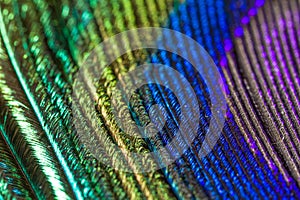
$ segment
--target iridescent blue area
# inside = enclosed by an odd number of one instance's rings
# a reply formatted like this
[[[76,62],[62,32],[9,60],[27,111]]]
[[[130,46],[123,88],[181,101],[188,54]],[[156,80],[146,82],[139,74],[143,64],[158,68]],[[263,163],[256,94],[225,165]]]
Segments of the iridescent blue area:
[[[161,51],[159,51],[150,58],[150,62],[163,64],[171,66],[189,79],[198,97],[201,107],[201,119],[199,131],[199,136],[194,143],[194,147],[186,152],[183,157],[176,162],[178,172],[182,177],[186,176],[185,171],[192,169],[194,177],[188,177],[190,182],[192,178],[198,182],[211,197],[224,199],[228,198],[241,199],[267,199],[273,196],[278,196],[285,197],[294,192],[299,193],[300,191],[295,182],[291,182],[289,187],[275,166],[271,169],[260,151],[256,150],[254,156],[247,142],[244,138],[230,111],[228,111],[226,123],[223,129],[223,134],[213,152],[209,154],[206,158],[199,160],[196,154],[200,149],[211,115],[209,107],[209,94],[205,84],[201,78],[197,76],[191,64],[176,55]],[[232,46],[231,40],[233,35],[239,37],[243,35],[243,29],[239,23],[248,23],[250,18],[242,18],[247,12],[250,17],[256,14],[256,8],[251,8],[252,4],[247,1],[233,1],[229,4],[223,0],[205,0],[201,1],[193,0],[187,0],[185,3],[180,5],[177,10],[169,16],[169,23],[168,28],[179,31],[191,37],[201,44],[207,51],[219,67],[220,61],[225,58],[225,52],[230,50]],[[173,93],[162,93],[163,87],[150,85],[149,86],[155,101],[165,105],[175,116],[179,116],[180,106],[176,104]],[[170,121],[166,124],[166,128],[161,131],[159,135],[166,145],[171,139],[170,132],[178,130],[178,123],[175,119]],[[175,191],[178,189],[172,179],[167,179]],[[258,8],[265,2],[256,0],[255,4]],[[167,178],[169,173],[166,168],[164,172]],[[251,144],[252,149],[258,149],[255,145]],[[232,35],[229,30],[234,30]],[[176,41],[179,45],[181,41]],[[253,140],[250,135],[249,136],[250,140]]]

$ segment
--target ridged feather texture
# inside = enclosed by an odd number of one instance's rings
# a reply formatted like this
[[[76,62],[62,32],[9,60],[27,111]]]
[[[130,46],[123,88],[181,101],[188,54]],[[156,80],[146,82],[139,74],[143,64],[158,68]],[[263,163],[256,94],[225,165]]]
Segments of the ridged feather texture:
[[[296,199],[300,197],[300,110],[299,102],[300,38],[300,2],[296,0],[286,1],[274,0],[270,1],[198,0],[139,0],[135,1],[121,0],[108,1],[96,0],[83,1],[61,0],[57,1],[23,0],[5,0],[0,2],[0,187],[0,199],[207,199]],[[118,155],[132,171],[142,166],[156,167],[160,165],[160,154],[155,157],[145,156],[143,163],[135,163],[133,158],[124,154],[120,154],[105,143],[111,142],[119,147],[142,154],[164,146],[171,141],[179,127],[180,106],[177,99],[171,91],[159,85],[150,85],[142,88],[133,95],[130,116],[124,112],[128,105],[119,103],[117,116],[129,121],[133,118],[137,124],[149,124],[149,108],[154,102],[164,105],[171,116],[165,126],[155,137],[144,139],[131,136],[119,127],[111,105],[112,91],[119,78],[146,63],[157,63],[170,66],[189,80],[200,105],[200,118],[198,134],[191,146],[182,156],[169,166],[149,173],[130,173],[117,170],[100,162],[86,147],[80,139],[82,133],[91,131],[88,126],[79,131],[73,125],[82,123],[92,111],[97,111],[98,125],[104,130],[97,136],[100,142],[97,150],[101,157],[111,163],[118,163]],[[143,49],[126,53],[108,66],[96,82],[98,101],[84,112],[80,108],[72,110],[78,103],[71,98],[75,76],[86,56],[101,42],[118,33],[140,27],[166,27],[190,36],[206,49],[216,64],[224,80],[228,109],[221,137],[211,153],[203,158],[197,157],[212,117],[210,96],[205,82],[189,63],[179,56],[167,51]],[[192,98],[183,85],[174,83],[183,92],[178,95],[185,99]],[[87,88],[80,88],[78,102],[87,99]],[[136,77],[123,81],[129,88],[134,85]],[[177,147],[167,151],[171,156],[179,151]],[[172,77],[161,76],[162,80],[173,82]],[[191,114],[185,123],[193,127]],[[138,35],[133,40],[142,41],[143,35]],[[172,41],[180,47],[181,39]],[[105,56],[99,53],[99,60],[106,60]],[[186,145],[186,141],[181,141],[180,145]]]

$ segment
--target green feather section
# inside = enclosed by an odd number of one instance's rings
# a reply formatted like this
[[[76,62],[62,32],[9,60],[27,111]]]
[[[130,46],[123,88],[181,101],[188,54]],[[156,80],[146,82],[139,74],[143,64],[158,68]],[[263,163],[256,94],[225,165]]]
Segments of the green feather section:
[[[152,0],[146,1],[141,0],[130,2],[126,0],[104,1],[73,1],[63,0],[59,3],[55,1],[24,0],[23,2],[7,1],[0,3],[0,31],[3,43],[0,48],[4,51],[0,64],[0,72],[1,106],[2,128],[2,134],[25,177],[38,199],[93,199],[97,198],[140,199],[158,199],[175,198],[174,192],[166,181],[161,171],[157,171],[146,174],[135,174],[118,171],[102,164],[93,157],[79,140],[79,135],[73,126],[73,120],[70,108],[72,103],[70,99],[71,91],[74,75],[78,69],[78,65],[90,51],[105,39],[118,33],[129,29],[148,26],[164,26],[166,18],[177,4],[171,0],[157,1]],[[106,129],[100,137],[104,143],[107,139],[113,141],[121,147],[131,150],[135,149],[140,153],[149,151],[146,143],[143,139],[133,140],[117,128],[108,103],[98,108],[99,114],[99,124]],[[128,54],[111,65],[98,83],[98,91],[100,102],[104,102],[111,95],[110,91],[117,77],[136,67],[136,57],[140,58],[143,63],[149,54],[145,51],[136,51]],[[178,197],[189,197],[190,190],[179,175],[173,169],[173,165],[165,169],[177,188],[181,187]],[[112,149],[103,148],[98,151],[111,162],[115,162]],[[139,167],[124,155],[119,155],[124,157],[128,165],[133,169]],[[144,164],[155,166],[157,162],[152,158],[146,158]],[[84,119],[84,115],[79,108],[76,113]],[[83,90],[81,101],[85,98]],[[126,105],[121,105],[121,110]],[[145,118],[143,122],[149,120]]]

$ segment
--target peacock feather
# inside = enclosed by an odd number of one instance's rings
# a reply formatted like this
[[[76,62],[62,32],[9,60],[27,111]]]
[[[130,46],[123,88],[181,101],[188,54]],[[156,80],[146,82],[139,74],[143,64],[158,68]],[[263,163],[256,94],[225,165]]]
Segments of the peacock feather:
[[[299,54],[300,44],[300,1],[260,0],[114,0],[110,1],[102,0],[1,0],[0,6],[0,199],[298,199],[300,195],[300,88],[299,84],[300,58]],[[154,40],[147,34],[126,35],[121,46],[100,46],[111,39],[129,30],[143,30],[148,27],[176,31],[200,45],[209,57],[197,65],[202,66],[208,77],[216,78],[209,64],[213,62],[221,78],[214,85],[222,88],[215,98],[213,92],[201,73],[183,55],[197,59],[198,51],[182,37],[161,34]],[[141,77],[145,80],[159,80],[179,92],[175,92],[161,84],[146,84],[134,91],[129,99],[124,93],[129,92],[142,82]],[[141,127],[148,127],[153,121],[164,126],[154,135],[147,137],[147,132]],[[147,42],[158,45],[162,49],[140,48],[122,53],[122,49],[135,44],[147,46]],[[156,74],[137,71],[144,65],[160,66]],[[164,66],[168,66],[188,82],[189,86],[174,77],[171,71],[164,72]],[[226,106],[217,109],[215,116],[214,103],[223,96]],[[223,110],[225,115],[223,124],[211,124],[217,116],[221,116]],[[85,70],[86,65],[97,65],[107,63],[101,69]],[[208,132],[220,129],[220,136],[207,137]],[[161,105],[163,113],[153,109],[153,105]],[[83,109],[82,104],[92,100],[91,104]],[[203,145],[207,154],[202,158],[199,153],[203,151]],[[173,161],[167,165],[163,165],[167,157]],[[77,76],[82,70],[88,75],[84,77]],[[190,142],[191,132],[197,132],[196,136]],[[115,87],[121,87],[121,93],[115,93]],[[166,49],[175,47],[177,54]],[[171,145],[180,135],[180,139],[175,145]],[[92,127],[98,127],[100,131],[95,131]],[[108,63],[111,57],[117,58]],[[134,155],[141,156],[139,161]],[[208,138],[208,146],[204,146]],[[120,121],[126,123],[120,126]]]

